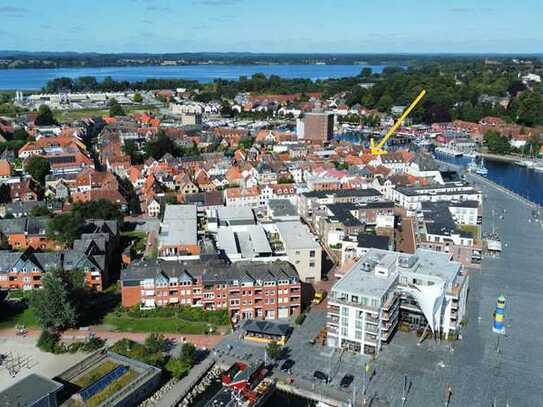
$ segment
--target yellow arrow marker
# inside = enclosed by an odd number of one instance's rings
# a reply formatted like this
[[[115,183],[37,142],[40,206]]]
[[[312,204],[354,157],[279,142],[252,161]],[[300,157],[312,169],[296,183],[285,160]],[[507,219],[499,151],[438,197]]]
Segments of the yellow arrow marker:
[[[402,114],[391,128],[387,132],[380,142],[376,146],[373,138],[370,139],[370,151],[372,155],[382,155],[388,153],[382,148],[388,140],[402,124],[410,113],[417,105],[427,92],[423,89],[413,101],[410,105]]]

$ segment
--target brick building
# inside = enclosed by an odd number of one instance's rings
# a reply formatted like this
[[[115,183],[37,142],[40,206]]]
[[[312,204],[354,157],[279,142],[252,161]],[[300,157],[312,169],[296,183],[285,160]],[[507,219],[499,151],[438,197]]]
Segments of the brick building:
[[[176,304],[202,308],[206,310],[228,310],[231,316],[241,319],[267,319],[286,318],[300,313],[301,305],[301,285],[297,272],[290,263],[281,261],[271,262],[245,262],[229,263],[215,257],[211,259],[182,262],[171,262],[159,260],[137,262],[122,271],[121,277],[122,295],[122,303],[125,308],[139,305],[143,308],[152,308]]]
[[[304,119],[304,139],[308,140],[312,143],[318,144],[329,141],[333,138],[334,120],[334,114],[323,112],[310,112],[305,114]]]

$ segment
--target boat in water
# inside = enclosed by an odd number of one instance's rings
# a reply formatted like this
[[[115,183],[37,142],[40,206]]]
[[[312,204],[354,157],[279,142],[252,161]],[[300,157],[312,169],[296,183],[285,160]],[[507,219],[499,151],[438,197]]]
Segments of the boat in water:
[[[442,154],[447,156],[456,157],[462,157],[463,155],[463,153],[459,151],[446,147],[438,147],[434,149],[435,153]]]
[[[267,376],[268,372],[263,362],[258,362],[248,365],[237,361],[222,378],[223,388],[210,400],[205,405],[205,407],[262,407],[275,391],[275,380]]]
[[[467,169],[469,172],[484,176],[488,174],[488,170],[485,166],[484,163],[484,159],[482,159],[478,164],[474,159],[468,164]]]

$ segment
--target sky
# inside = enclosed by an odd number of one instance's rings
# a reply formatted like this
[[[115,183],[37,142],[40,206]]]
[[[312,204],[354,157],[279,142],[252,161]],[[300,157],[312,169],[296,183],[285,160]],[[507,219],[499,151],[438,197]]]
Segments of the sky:
[[[543,12],[543,0],[276,0],[0,0],[0,50],[106,52],[269,52],[406,53],[542,53],[543,29],[540,22]]]

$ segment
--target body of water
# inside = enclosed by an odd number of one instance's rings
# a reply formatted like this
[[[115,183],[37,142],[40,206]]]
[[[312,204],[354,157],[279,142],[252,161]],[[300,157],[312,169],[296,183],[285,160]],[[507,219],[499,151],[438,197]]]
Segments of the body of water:
[[[507,162],[490,160],[483,161],[489,173],[484,177],[524,197],[529,200],[543,206],[543,172],[539,172]],[[465,157],[454,157],[439,155],[438,158],[443,161],[458,165],[465,166],[472,160]]]
[[[358,75],[362,69],[366,67],[371,68],[373,72],[381,73],[385,65],[243,65],[234,65],[211,64],[207,65],[157,66],[125,67],[83,68],[29,69],[14,69],[0,70],[0,89],[38,90],[42,88],[49,80],[62,77],[76,78],[83,76],[95,76],[99,81],[109,76],[116,80],[126,80],[131,82],[142,81],[150,78],[179,79],[195,80],[204,83],[211,82],[216,79],[237,79],[241,76],[250,76],[256,73],[262,73],[268,76],[277,75],[283,78],[300,78],[316,80],[322,79],[348,77]]]

